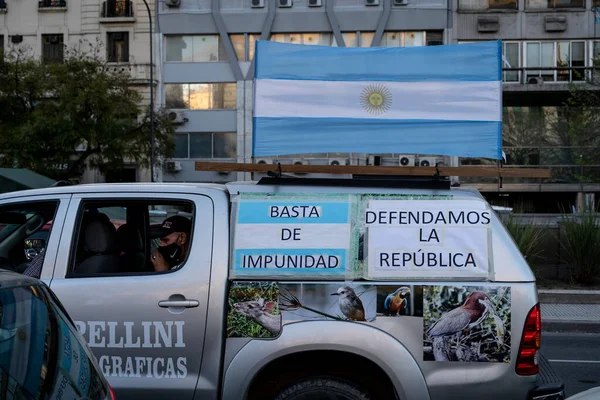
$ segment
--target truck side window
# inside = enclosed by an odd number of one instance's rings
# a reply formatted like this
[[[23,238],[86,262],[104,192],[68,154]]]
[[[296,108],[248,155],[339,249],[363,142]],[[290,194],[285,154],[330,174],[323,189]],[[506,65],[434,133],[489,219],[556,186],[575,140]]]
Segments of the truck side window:
[[[40,277],[46,247],[52,228],[52,222],[59,205],[59,201],[33,201],[35,202],[16,203],[0,206],[0,268],[17,272],[38,278]]]
[[[191,247],[194,208],[192,202],[169,200],[124,200],[85,201],[81,206],[76,227],[76,233],[72,253],[69,277],[144,274],[176,271],[184,265]]]

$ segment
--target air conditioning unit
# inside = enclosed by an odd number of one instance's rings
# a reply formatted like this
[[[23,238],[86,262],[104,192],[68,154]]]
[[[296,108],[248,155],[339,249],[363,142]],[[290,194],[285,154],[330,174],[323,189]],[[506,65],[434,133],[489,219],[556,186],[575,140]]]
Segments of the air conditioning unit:
[[[528,77],[527,82],[529,84],[534,84],[536,85],[543,84],[543,79],[540,77]]]
[[[420,157],[418,160],[418,165],[424,167],[434,167],[439,163],[444,161],[440,159],[435,157]]]
[[[380,0],[365,0],[365,5],[368,6],[378,6],[380,4]]]
[[[393,0],[393,5],[396,6],[403,6],[408,4],[408,0]]]
[[[408,167],[409,166],[415,166],[416,158],[416,156],[412,155],[399,155],[399,165]]]
[[[344,158],[330,158],[329,161],[329,165],[334,166],[339,166],[348,165],[348,160]]]
[[[322,6],[322,0],[308,0],[308,6],[311,7],[318,7]]]
[[[174,110],[169,112],[168,117],[169,115],[169,120],[174,124],[182,124],[186,122],[187,120],[184,116],[184,115],[183,111],[178,111]]]
[[[278,4],[280,8],[288,8],[293,6],[293,0],[278,0]]]
[[[251,3],[251,7],[254,8],[264,8],[265,6],[265,1],[263,0],[252,0]]]
[[[274,162],[274,160],[270,158],[259,158],[261,159],[257,159],[255,163],[258,164],[273,164]]]
[[[179,0],[165,0],[165,4],[169,7],[179,7],[181,1]]]
[[[166,170],[171,172],[175,172],[183,170],[182,169],[182,165],[180,161],[167,161],[166,164]]]

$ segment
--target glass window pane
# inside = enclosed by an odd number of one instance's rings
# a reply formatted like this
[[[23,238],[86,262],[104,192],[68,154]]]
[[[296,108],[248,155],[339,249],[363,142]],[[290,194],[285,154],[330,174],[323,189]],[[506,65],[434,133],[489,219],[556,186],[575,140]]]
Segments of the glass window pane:
[[[577,81],[585,79],[586,72],[584,66],[585,68],[585,42],[571,42],[571,67],[583,67],[572,71],[571,75],[571,79]]]
[[[331,35],[327,33],[307,33],[302,35],[302,44],[309,45],[314,45],[331,46]]]
[[[517,9],[517,0],[489,0],[489,8],[492,9]]]
[[[357,47],[357,34],[354,32],[345,32],[347,33],[342,33],[342,34],[344,41],[346,47]],[[333,47],[337,47],[338,46],[334,35],[332,35],[332,42],[331,46]]]
[[[214,141],[213,145],[214,145],[213,153],[215,158],[236,158],[237,133],[215,133],[213,137]]]
[[[281,33],[277,34],[273,34],[271,37],[271,41],[289,43],[302,43],[302,34],[296,33]]]
[[[208,133],[203,134],[190,134],[190,158],[212,158],[212,134]]]
[[[374,32],[361,32],[360,35],[360,47],[371,47],[372,42],[374,37]]]
[[[230,35],[230,38],[232,42],[238,61],[246,61],[245,58],[245,39],[244,34],[236,34],[234,35]]]
[[[248,37],[248,61],[252,61],[254,57],[255,51],[255,42],[260,39],[260,34],[249,34]]]
[[[188,158],[188,134],[178,134],[176,135],[175,136],[175,152],[174,157],[177,158]]]
[[[504,43],[504,55],[511,68],[515,68],[519,67],[519,43]],[[519,79],[519,71],[507,71],[505,74],[505,81],[510,82],[517,82]],[[508,67],[507,64],[503,66]]]
[[[189,36],[166,36],[166,61],[169,62],[177,61],[184,62],[192,62],[193,60],[192,56],[193,52],[193,37]]]
[[[401,47],[402,45],[402,36],[401,32],[385,32],[382,38],[380,45],[382,47]]]
[[[424,46],[425,44],[425,37],[424,32],[404,32],[404,47],[420,46]]]
[[[554,58],[554,43],[541,43],[541,66],[543,67],[550,68],[555,67]],[[541,72],[542,76],[543,76],[544,80],[554,80],[554,71],[550,70],[546,70]]]
[[[526,7],[532,9],[548,8],[552,7],[552,0],[527,0],[527,4]]]
[[[584,8],[585,4],[585,0],[554,0],[554,6],[557,8]]]
[[[165,84],[165,104],[166,108],[181,109],[188,109],[190,105],[189,100],[189,84]]]
[[[207,110],[214,109],[236,109],[236,83],[215,83],[213,84],[190,84],[190,108]]]
[[[488,8],[488,0],[459,0],[459,9],[464,10],[484,10]]]
[[[218,35],[202,35],[198,36],[194,36],[193,49],[193,61],[196,62],[227,61],[227,57]]]

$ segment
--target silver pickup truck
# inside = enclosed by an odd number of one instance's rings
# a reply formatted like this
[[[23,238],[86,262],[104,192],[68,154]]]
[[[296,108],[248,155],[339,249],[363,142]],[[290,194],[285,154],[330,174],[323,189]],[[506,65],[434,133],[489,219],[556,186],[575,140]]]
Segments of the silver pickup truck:
[[[561,382],[541,382],[543,360],[540,356],[541,324],[535,277],[495,212],[479,193],[438,182],[413,183],[354,179],[336,180],[265,178],[260,181],[225,184],[105,184],[70,186],[0,194],[0,267],[39,277],[57,294],[94,353],[118,399],[386,399],[563,399]]]

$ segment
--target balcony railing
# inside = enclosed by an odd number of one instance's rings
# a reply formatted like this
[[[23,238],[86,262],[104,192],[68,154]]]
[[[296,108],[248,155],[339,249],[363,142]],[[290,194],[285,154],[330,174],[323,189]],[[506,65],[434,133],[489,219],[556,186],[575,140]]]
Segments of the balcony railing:
[[[102,13],[102,18],[130,18],[134,16],[133,11],[133,5],[132,1],[122,0],[110,0],[103,2]]]
[[[67,6],[66,1],[67,0],[40,0],[38,3],[39,8],[63,8]]]
[[[579,66],[571,67],[561,66],[559,67],[520,67],[502,68],[503,72],[503,83],[510,83],[532,84],[555,83],[582,82],[588,80],[596,80],[600,79],[600,70],[598,67],[584,66]]]

